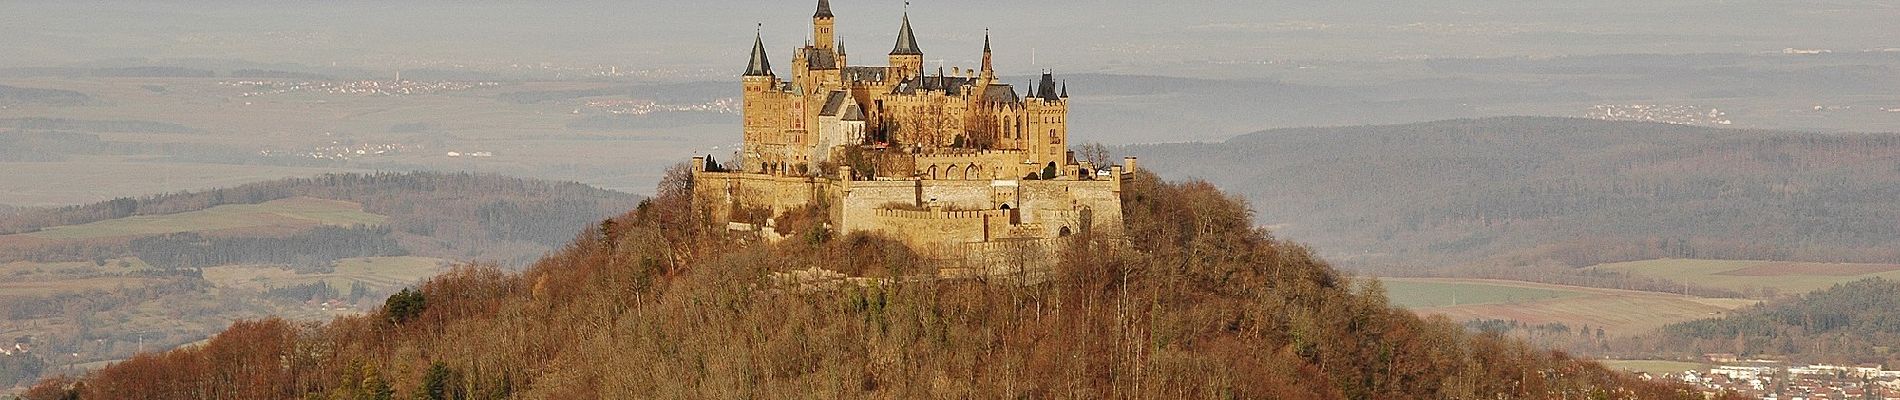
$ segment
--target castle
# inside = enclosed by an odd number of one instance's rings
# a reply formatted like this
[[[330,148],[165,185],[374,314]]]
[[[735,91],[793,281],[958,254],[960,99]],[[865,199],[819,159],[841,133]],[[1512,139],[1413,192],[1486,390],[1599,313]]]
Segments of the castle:
[[[987,31],[980,68],[926,71],[924,53],[905,12],[886,66],[850,66],[844,45],[834,37],[835,17],[827,0],[819,0],[808,43],[792,51],[790,75],[783,78],[774,70],[761,34],[756,36],[743,77],[743,149],[723,167],[707,156],[693,159],[695,202],[717,221],[754,229],[772,226],[789,212],[815,209],[833,229],[843,232],[879,232],[899,239],[933,257],[945,259],[980,259],[982,255],[1056,242],[1076,233],[1091,232],[1118,238],[1121,228],[1121,182],[1134,172],[1134,158],[1126,158],[1123,165],[1098,165],[1080,160],[1068,149],[1068,88],[1047,72],[1023,91],[996,78]]]

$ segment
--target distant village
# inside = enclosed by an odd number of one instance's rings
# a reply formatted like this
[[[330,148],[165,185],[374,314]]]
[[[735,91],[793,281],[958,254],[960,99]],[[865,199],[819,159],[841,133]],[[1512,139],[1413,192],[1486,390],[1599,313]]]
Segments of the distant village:
[[[1704,389],[1706,393],[1714,394],[1726,391],[1768,400],[1783,400],[1900,399],[1900,370],[1889,370],[1878,364],[1848,365],[1814,364],[1803,366],[1785,366],[1781,362],[1770,360],[1740,360],[1731,355],[1714,354],[1708,356],[1708,361],[1717,362],[1717,366],[1701,370],[1689,370],[1657,376],[1649,373],[1638,373],[1641,378],[1653,380],[1677,381]]]
[[[1652,122],[1687,125],[1719,126],[1732,125],[1733,121],[1728,118],[1726,112],[1712,107],[1672,105],[1636,104],[1605,104],[1593,106],[1585,117],[1602,120]]]
[[[218,85],[247,89],[238,97],[248,97],[305,92],[326,94],[398,96],[431,94],[460,91],[483,87],[498,86],[498,82],[414,81],[398,79],[394,81],[383,81],[367,80],[342,82],[312,81],[244,80],[222,81]]]

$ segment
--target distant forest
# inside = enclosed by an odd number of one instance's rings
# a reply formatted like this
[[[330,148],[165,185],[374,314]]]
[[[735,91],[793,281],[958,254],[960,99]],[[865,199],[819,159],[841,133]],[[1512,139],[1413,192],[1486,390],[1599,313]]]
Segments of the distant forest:
[[[1900,263],[1900,186],[1900,134],[1818,134],[1542,117],[1510,117],[1398,125],[1270,130],[1238,137],[1226,142],[1142,145],[1117,148],[1117,153],[1139,156],[1143,167],[1170,175],[1202,178],[1246,196],[1259,212],[1256,220],[1288,238],[1309,243],[1343,264],[1383,271],[1415,273],[1421,269],[1458,265],[1515,266],[1551,265],[1574,266],[1662,257]]]
[[[11,103],[24,103],[58,105],[77,105],[91,100],[90,96],[82,93],[68,90],[32,88],[0,85],[0,104]]]
[[[1900,364],[1900,312],[1900,282],[1875,278],[1836,285],[1832,288],[1736,311],[1724,317],[1679,323],[1664,327],[1651,336],[1633,339],[1633,351],[1693,351],[1703,353],[1731,353],[1746,357],[1798,357],[1805,360],[1845,363],[1882,363],[1889,366]]]
[[[411,173],[339,174],[271,181],[200,192],[181,192],[138,198],[121,198],[93,204],[34,210],[0,218],[0,234],[32,232],[49,227],[87,223],[139,215],[156,215],[195,211],[228,204],[251,204],[302,196],[362,203],[365,211],[390,217],[385,227],[323,230],[301,235],[323,235],[327,242],[350,245],[300,254],[283,253],[270,259],[288,263],[306,259],[308,254],[327,254],[326,259],[372,255],[412,254],[452,259],[484,259],[518,266],[575,237],[578,228],[633,206],[639,196],[600,189],[577,183],[561,183],[479,174],[419,172]],[[175,254],[158,260],[180,260],[187,269],[217,259],[205,246],[231,250],[233,255],[249,253],[229,246],[270,248],[265,252],[282,252],[292,248],[272,239],[206,238],[186,234],[135,240],[68,243],[39,247],[0,247],[0,260],[70,261],[127,255],[109,254],[111,249],[125,249],[131,254]],[[193,250],[159,250],[162,246]]]

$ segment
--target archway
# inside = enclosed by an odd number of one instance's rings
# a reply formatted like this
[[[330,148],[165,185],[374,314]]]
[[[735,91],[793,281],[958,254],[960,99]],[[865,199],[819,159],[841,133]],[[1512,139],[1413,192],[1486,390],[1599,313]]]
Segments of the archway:
[[[956,165],[952,165],[947,168],[943,179],[962,179],[960,167]]]

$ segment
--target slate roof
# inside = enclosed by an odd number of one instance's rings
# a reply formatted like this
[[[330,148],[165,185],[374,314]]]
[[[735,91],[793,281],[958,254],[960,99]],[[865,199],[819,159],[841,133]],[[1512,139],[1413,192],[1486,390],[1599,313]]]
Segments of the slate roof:
[[[917,43],[908,19],[907,13],[905,13],[897,40],[896,44],[890,55],[922,55],[923,53]]]
[[[1044,72],[1041,77],[1041,82],[1037,84],[1039,90],[1034,96],[1050,101],[1057,100],[1061,98],[1052,74],[1048,72]]]
[[[820,116],[839,116],[842,112],[849,101],[849,97],[844,91],[832,91],[829,95],[824,105],[821,109]]]
[[[920,90],[941,90],[950,95],[961,95],[963,87],[973,84],[975,79],[963,77],[949,76],[919,76],[906,79],[893,88],[893,92],[903,94],[913,94]]]
[[[985,89],[982,101],[989,103],[1020,103],[1021,99],[1015,91],[1012,85],[1004,84],[991,84]]]
[[[835,54],[822,48],[812,47],[805,48],[807,67],[813,70],[822,70],[839,69],[838,60]]]
[[[755,44],[746,70],[743,76],[772,76],[771,68],[765,48],[762,43],[762,34],[755,37]]]
[[[890,69],[889,67],[870,66],[847,66],[842,69],[841,76],[841,80],[848,82],[881,82],[885,80],[886,75]]]

